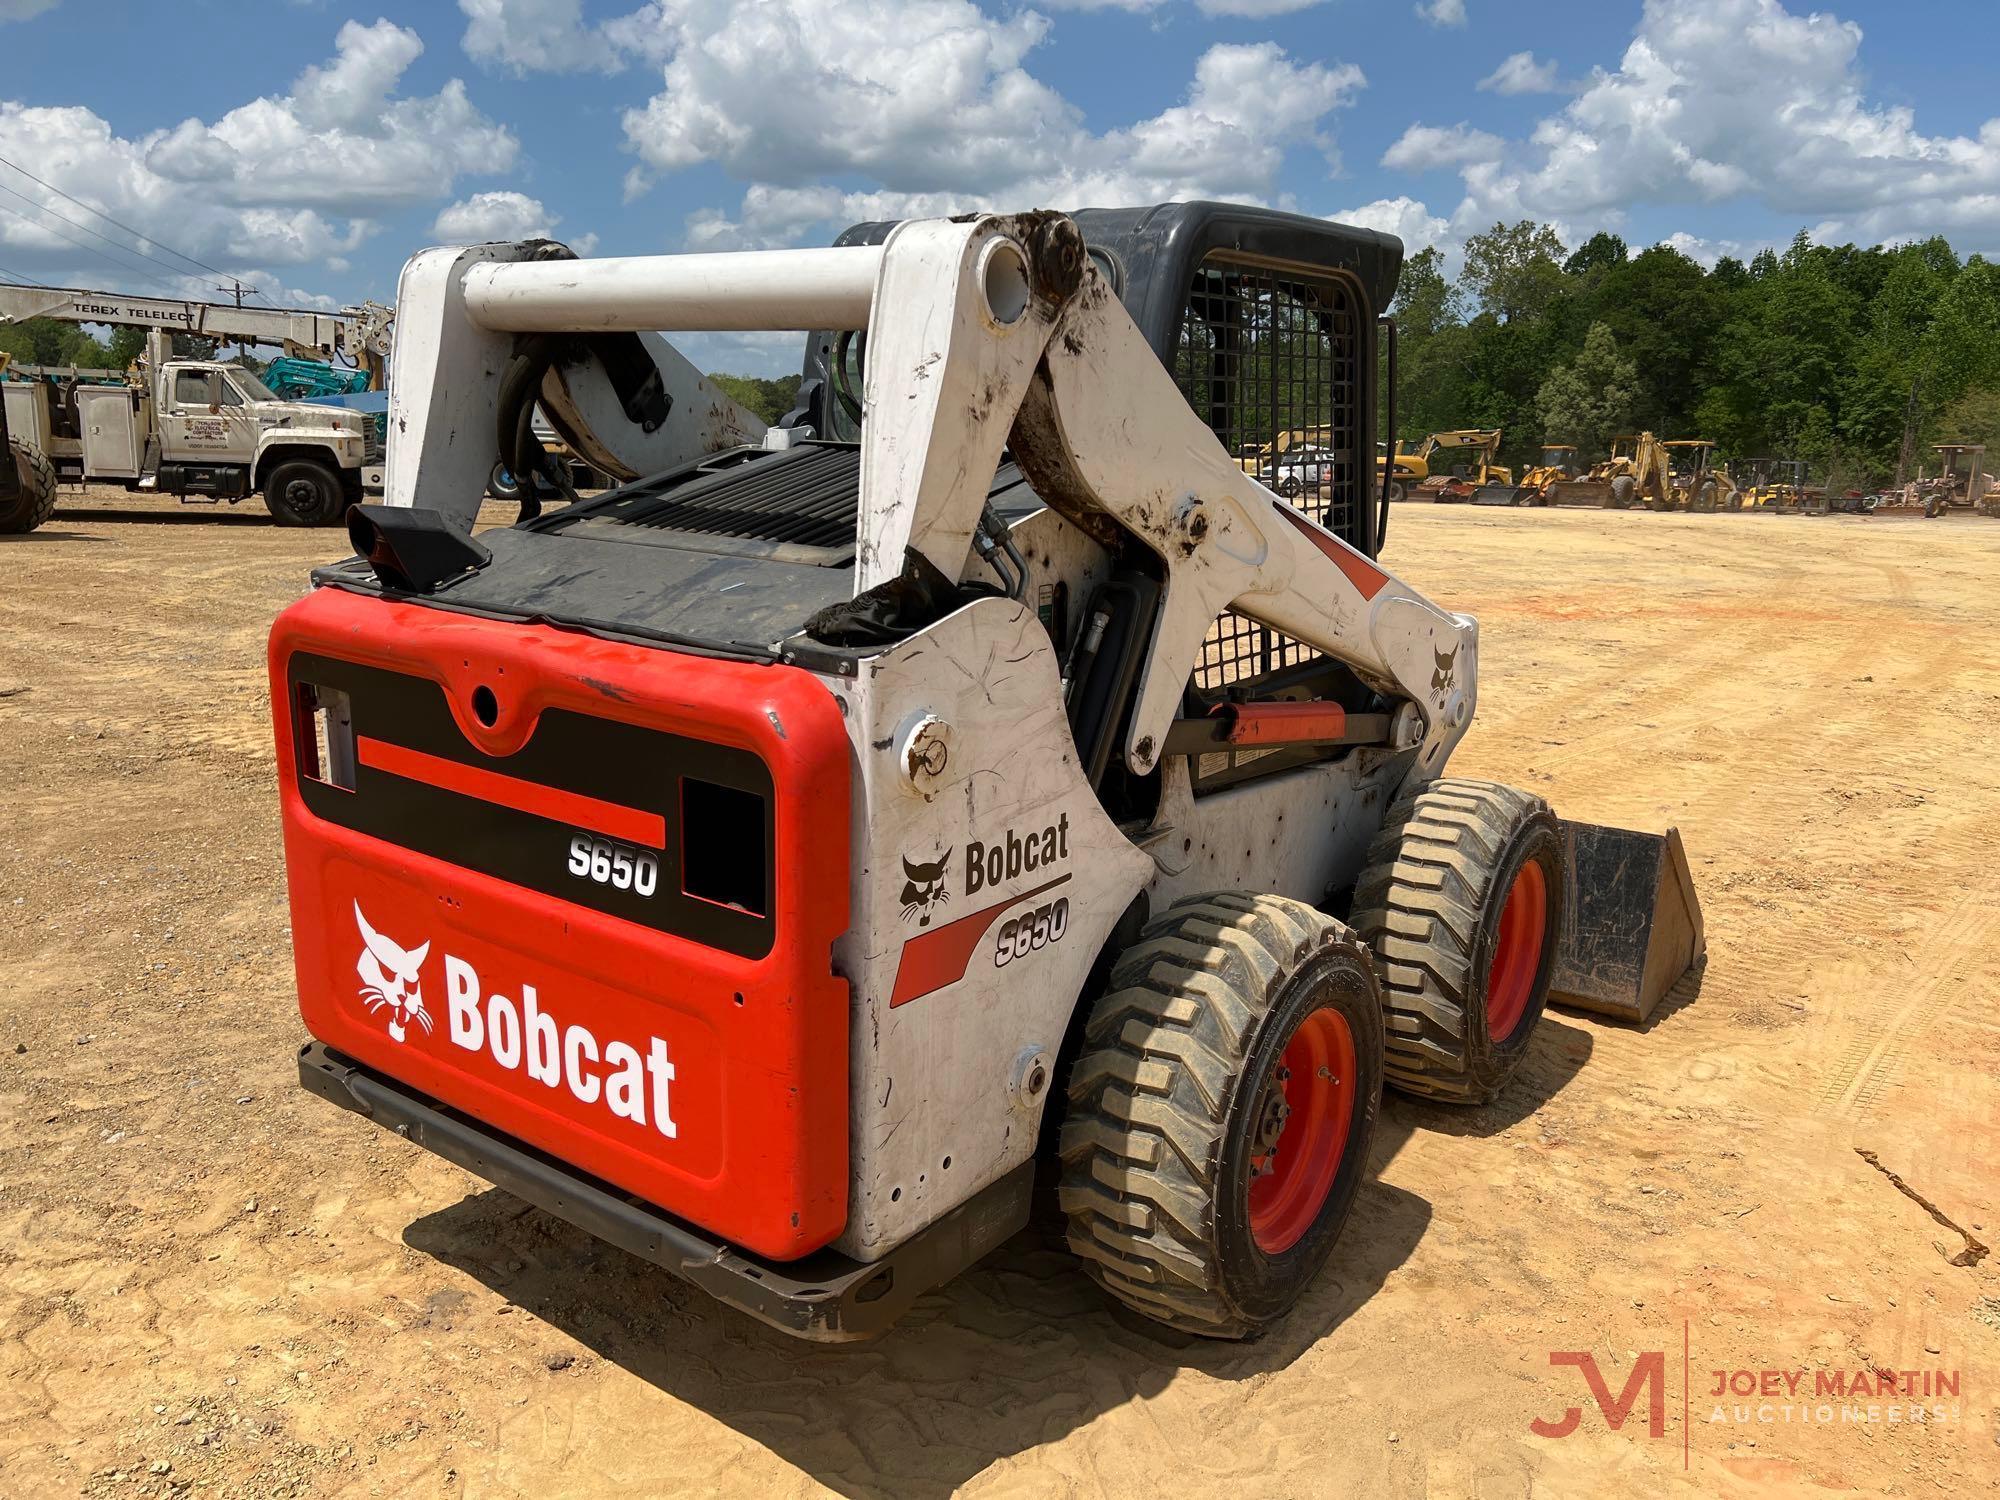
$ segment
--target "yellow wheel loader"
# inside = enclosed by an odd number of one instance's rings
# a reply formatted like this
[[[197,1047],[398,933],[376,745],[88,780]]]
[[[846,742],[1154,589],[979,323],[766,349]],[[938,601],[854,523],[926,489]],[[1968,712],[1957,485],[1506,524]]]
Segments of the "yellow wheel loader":
[[[1524,474],[1513,495],[1513,504],[1543,506],[1553,503],[1548,493],[1555,484],[1576,479],[1582,474],[1578,459],[1579,448],[1572,444],[1544,444],[1539,462]]]

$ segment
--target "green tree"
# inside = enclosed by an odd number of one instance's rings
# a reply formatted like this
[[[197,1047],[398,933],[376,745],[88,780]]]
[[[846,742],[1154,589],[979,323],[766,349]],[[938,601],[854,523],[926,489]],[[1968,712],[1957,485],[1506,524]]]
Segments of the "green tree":
[[[110,354],[106,347],[90,336],[81,325],[47,318],[33,318],[0,327],[0,350],[12,355],[15,361],[26,364],[96,368],[109,368]]]
[[[1563,265],[1567,252],[1552,228],[1524,220],[1512,226],[1496,223],[1492,229],[1467,240],[1462,284],[1483,310],[1509,324],[1542,316],[1563,289]]]
[[[1569,441],[1586,453],[1595,453],[1606,448],[1609,438],[1629,426],[1637,385],[1637,362],[1621,353],[1618,342],[1607,323],[1592,324],[1576,358],[1552,371],[1538,392],[1536,407],[1545,441]]]
[[[800,375],[772,378],[735,375],[711,372],[708,378],[728,396],[768,425],[773,425],[792,408],[800,382]]]

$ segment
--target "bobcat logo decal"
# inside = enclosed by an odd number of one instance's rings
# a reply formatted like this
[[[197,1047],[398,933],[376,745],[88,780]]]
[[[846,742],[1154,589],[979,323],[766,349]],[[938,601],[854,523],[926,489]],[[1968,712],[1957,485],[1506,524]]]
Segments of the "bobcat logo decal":
[[[1440,652],[1433,648],[1435,667],[1431,686],[1437,695],[1438,702],[1441,706],[1455,684],[1455,665],[1459,647],[1455,644],[1450,652]]]
[[[951,854],[948,849],[945,854],[934,862],[926,864],[914,863],[905,855],[901,858],[907,878],[901,897],[903,919],[917,916],[920,928],[930,925],[934,909],[950,899],[946,881],[946,869]]]
[[[388,1035],[400,1043],[406,1039],[408,1025],[415,1022],[427,1036],[433,1031],[433,1019],[424,1007],[420,984],[420,968],[431,946],[428,941],[413,950],[407,950],[372,928],[356,901],[353,908],[364,946],[355,970],[361,981],[360,996],[370,1014],[388,1010]]]

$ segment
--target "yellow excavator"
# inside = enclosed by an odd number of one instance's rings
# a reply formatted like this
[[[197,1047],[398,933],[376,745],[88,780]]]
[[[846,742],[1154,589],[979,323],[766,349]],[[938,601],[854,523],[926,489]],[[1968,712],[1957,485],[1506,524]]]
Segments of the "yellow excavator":
[[[1500,429],[1466,429],[1432,433],[1414,447],[1399,443],[1393,456],[1383,451],[1378,456],[1378,478],[1387,466],[1390,501],[1408,498],[1417,491],[1439,502],[1513,503],[1515,486],[1512,469],[1495,463],[1502,436]],[[1442,451],[1463,449],[1471,451],[1474,461],[1455,465],[1447,472],[1438,472],[1432,456]],[[1488,492],[1505,496],[1496,500]]]

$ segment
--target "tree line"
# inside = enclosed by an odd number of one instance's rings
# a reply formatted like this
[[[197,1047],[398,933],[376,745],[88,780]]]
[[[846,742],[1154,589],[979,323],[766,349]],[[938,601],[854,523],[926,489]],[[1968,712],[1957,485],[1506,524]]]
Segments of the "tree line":
[[[1571,251],[1549,226],[1526,221],[1473,236],[1455,280],[1434,246],[1407,258],[1394,308],[1400,332],[1396,437],[1413,441],[1432,431],[1471,427],[1504,429],[1503,458],[1518,465],[1533,460],[1542,443],[1575,443],[1588,463],[1619,433],[1648,429],[1661,438],[1712,438],[1727,458],[1803,458],[1819,479],[1838,487],[1874,488],[1938,467],[1929,445],[1942,441],[2000,442],[2000,268],[1977,255],[1961,260],[1943,237],[1895,247],[1814,244],[1802,231],[1785,251],[1765,250],[1747,262],[1725,257],[1708,269],[1670,245],[1632,252],[1619,236],[1601,232]]]

